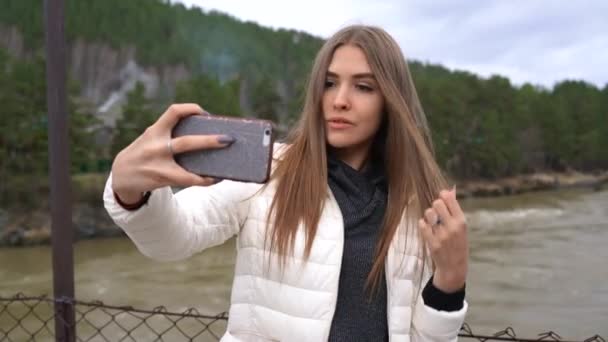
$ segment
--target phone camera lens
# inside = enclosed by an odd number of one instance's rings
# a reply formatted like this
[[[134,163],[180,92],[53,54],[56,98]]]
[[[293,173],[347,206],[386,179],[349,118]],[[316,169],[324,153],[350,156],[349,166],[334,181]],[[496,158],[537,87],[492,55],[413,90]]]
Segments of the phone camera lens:
[[[270,134],[270,130],[265,130],[265,135],[269,136]]]

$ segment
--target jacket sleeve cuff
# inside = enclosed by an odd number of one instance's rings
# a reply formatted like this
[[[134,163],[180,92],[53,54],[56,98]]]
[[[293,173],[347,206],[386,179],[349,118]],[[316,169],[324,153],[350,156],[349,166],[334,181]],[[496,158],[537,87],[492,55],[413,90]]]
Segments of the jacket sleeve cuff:
[[[413,319],[415,328],[418,332],[426,336],[446,337],[455,341],[465,320],[466,313],[468,309],[468,304],[465,299],[461,309],[456,311],[443,311],[437,310],[426,304],[424,298],[421,293],[418,302],[415,306]]]
[[[465,287],[458,291],[453,293],[445,293],[433,285],[433,277],[431,277],[427,283],[422,293],[422,296],[427,306],[439,311],[448,311],[448,312],[461,310],[464,304],[465,294]]]
[[[146,203],[136,210],[130,210],[124,207],[118,202],[116,197],[112,188],[112,174],[110,173],[106,182],[103,198],[104,202],[104,206],[113,221],[127,233],[132,230],[141,230],[158,220],[167,216],[168,209],[167,204],[172,202],[171,199],[173,193],[170,187],[155,189],[146,201]]]

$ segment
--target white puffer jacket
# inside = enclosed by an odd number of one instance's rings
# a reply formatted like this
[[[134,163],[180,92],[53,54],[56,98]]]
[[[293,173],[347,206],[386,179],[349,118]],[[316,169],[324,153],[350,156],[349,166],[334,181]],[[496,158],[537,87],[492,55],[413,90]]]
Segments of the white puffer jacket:
[[[126,211],[115,201],[112,191],[110,174],[104,193],[105,208],[116,224],[122,228],[144,255],[159,260],[177,260],[186,258],[207,248],[218,245],[237,234],[237,255],[227,330],[221,341],[327,341],[336,304],[344,237],[342,216],[337,203],[330,190],[321,216],[317,233],[308,262],[303,260],[304,235],[301,230],[296,237],[294,256],[289,258],[283,274],[275,267],[267,268],[268,255],[264,253],[265,218],[274,194],[273,182],[262,191],[259,184],[224,181],[210,187],[190,187],[174,194],[169,187],[153,191],[148,204],[136,211]],[[430,277],[428,264],[422,282],[419,275],[422,262],[418,255],[417,233],[410,228],[407,251],[403,240],[406,236],[405,224],[402,223],[389,251],[385,266],[388,294],[387,315],[390,341],[456,341],[459,330],[464,321],[467,305],[457,312],[438,311],[424,304],[419,285],[424,285]]]

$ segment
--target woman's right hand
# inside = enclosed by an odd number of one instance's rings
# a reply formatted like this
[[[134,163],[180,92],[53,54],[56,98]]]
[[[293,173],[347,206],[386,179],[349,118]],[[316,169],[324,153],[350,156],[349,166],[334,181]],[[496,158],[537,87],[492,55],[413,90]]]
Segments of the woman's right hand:
[[[220,148],[228,146],[231,142],[229,138],[221,135],[193,135],[171,138],[171,133],[174,126],[183,118],[190,115],[201,115],[205,113],[201,107],[195,104],[173,104],[164,112],[156,122],[149,127],[136,139],[128,146],[119,152],[115,158],[112,167],[112,189],[124,203],[135,203],[140,200],[144,192],[167,186],[187,187],[196,185],[201,186],[207,186],[216,183],[215,178],[202,177],[187,171],[177,164],[174,159],[173,154],[195,150]],[[171,141],[170,148],[168,142]]]

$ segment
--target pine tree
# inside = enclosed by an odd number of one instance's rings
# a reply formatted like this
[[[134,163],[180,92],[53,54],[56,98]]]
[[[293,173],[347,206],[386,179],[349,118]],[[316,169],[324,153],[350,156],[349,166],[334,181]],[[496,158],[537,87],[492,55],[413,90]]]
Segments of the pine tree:
[[[228,116],[240,116],[241,112],[239,100],[239,84],[238,79],[222,84],[216,79],[203,74],[186,81],[181,82],[177,87],[174,102],[179,103],[196,103],[209,113]]]
[[[45,63],[44,58],[36,58],[32,61],[11,59],[6,52],[0,52],[0,103],[4,111],[0,118],[0,155],[2,159],[0,170],[0,206],[9,206],[18,205],[24,207],[40,205],[38,192],[48,188],[48,121],[46,103],[46,86]],[[88,162],[96,153],[96,148],[93,143],[91,130],[96,122],[95,118],[89,113],[78,110],[74,100],[77,88],[70,82],[67,105],[69,132],[71,171],[75,172],[79,170],[79,166]]]
[[[149,101],[145,96],[145,88],[143,84],[138,82],[135,87],[127,96],[127,101],[123,109],[122,117],[117,121],[115,131],[112,142],[111,155],[114,156],[128,145],[144,132],[146,128],[153,124],[156,120],[158,115],[151,106]]]

